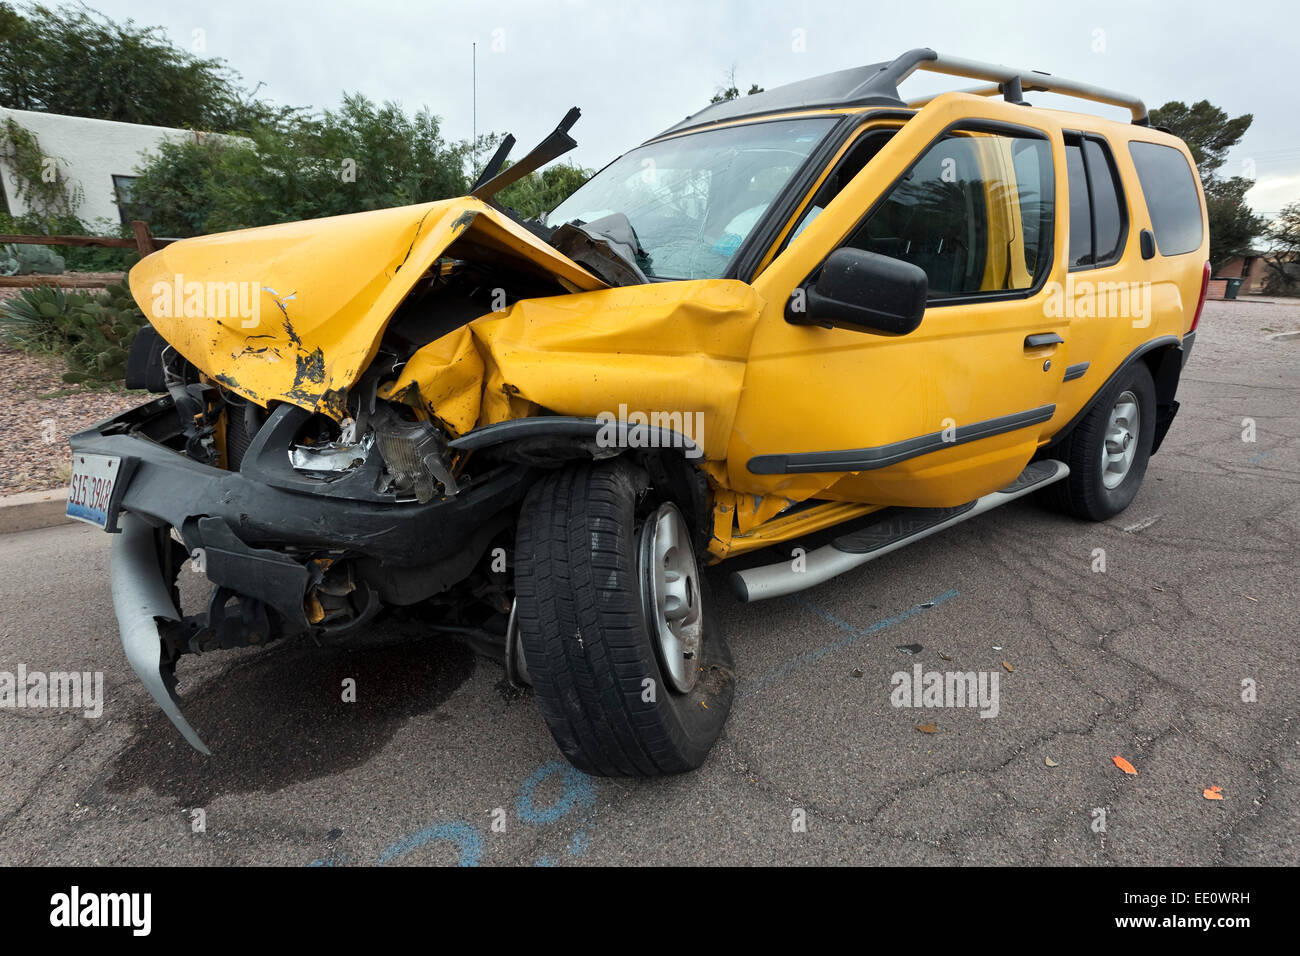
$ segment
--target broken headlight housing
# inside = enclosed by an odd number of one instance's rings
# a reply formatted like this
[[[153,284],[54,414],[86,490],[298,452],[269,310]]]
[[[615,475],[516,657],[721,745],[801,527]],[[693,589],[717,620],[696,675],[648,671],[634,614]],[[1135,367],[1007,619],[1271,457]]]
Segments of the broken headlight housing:
[[[380,406],[373,418],[375,444],[385,464],[388,489],[401,498],[413,498],[423,504],[438,496],[453,496],[459,489],[452,473],[452,462],[442,432],[429,422],[402,419],[390,406]]]

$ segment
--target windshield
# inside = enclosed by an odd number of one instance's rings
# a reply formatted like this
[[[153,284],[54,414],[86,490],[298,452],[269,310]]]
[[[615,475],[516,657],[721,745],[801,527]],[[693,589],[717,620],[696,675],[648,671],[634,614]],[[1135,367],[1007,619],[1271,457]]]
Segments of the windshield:
[[[634,149],[603,169],[551,212],[544,221],[552,228],[576,220],[584,224],[618,212],[626,215],[640,244],[636,262],[648,277],[681,279],[716,278],[724,274],[734,253],[762,217],[772,201],[834,124],[835,118],[819,118],[753,123],[681,136]]]

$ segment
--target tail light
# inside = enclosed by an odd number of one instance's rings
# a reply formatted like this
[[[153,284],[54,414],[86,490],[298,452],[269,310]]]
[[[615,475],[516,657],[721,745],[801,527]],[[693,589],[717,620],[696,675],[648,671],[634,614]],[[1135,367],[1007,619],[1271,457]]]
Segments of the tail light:
[[[1207,296],[1208,289],[1208,285],[1211,275],[1211,264],[1207,260],[1203,269],[1203,273],[1200,291],[1198,300],[1189,332],[1195,332],[1198,326]]]

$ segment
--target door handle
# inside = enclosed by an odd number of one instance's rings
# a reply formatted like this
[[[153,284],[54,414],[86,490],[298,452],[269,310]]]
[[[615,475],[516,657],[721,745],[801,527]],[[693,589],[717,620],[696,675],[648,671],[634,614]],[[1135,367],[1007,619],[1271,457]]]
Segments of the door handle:
[[[1026,350],[1064,343],[1064,339],[1058,333],[1040,333],[1027,336],[1024,341],[1024,347]]]

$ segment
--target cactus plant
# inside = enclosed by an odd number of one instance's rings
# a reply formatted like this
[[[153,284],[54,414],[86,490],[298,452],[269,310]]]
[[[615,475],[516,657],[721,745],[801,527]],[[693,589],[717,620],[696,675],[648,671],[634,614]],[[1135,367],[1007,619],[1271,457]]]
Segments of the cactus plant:
[[[58,321],[66,318],[86,300],[81,294],[67,293],[57,287],[41,286],[22,290],[19,296],[6,301],[0,309],[0,337],[10,344],[27,351],[57,348],[62,338],[62,331]]]
[[[47,287],[25,290],[19,298],[6,302],[0,314],[0,334],[13,345],[28,350],[52,349],[64,353],[69,368],[62,378],[69,383],[110,382],[124,379],[126,360],[131,342],[146,321],[127,289],[120,285],[109,285],[103,293],[91,297]]]

